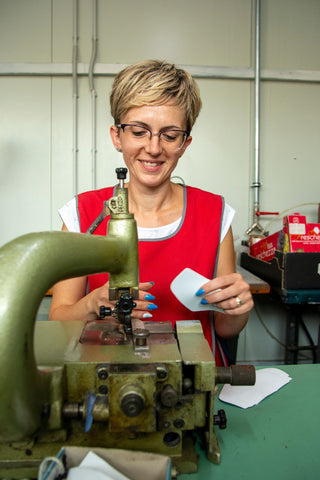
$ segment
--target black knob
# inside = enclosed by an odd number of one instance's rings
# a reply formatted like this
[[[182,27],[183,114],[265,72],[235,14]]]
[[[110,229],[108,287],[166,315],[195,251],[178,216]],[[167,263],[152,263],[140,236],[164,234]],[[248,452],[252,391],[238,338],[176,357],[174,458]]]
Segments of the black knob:
[[[119,312],[125,315],[130,315],[133,309],[136,305],[137,304],[133,301],[133,297],[128,293],[123,293],[122,295],[121,293],[119,300],[116,304],[116,308],[117,308]]]
[[[126,175],[128,170],[126,169],[128,168],[118,168],[116,169],[117,179],[121,180],[122,178],[122,180],[126,179]]]
[[[219,429],[225,429],[227,425],[227,420],[225,412],[222,408],[221,410],[219,410],[217,415],[214,415],[214,425],[220,426],[219,427]]]
[[[110,307],[100,306],[100,312],[99,310],[100,318],[105,318],[107,316],[111,316],[112,312],[111,308]]]

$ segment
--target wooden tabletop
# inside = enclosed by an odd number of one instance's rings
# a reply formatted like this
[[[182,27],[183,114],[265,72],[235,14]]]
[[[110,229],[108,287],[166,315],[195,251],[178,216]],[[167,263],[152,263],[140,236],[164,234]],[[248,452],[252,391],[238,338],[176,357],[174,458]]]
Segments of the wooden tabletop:
[[[239,265],[237,265],[236,270],[236,271],[242,275],[245,281],[249,284],[251,293],[254,294],[268,294],[270,291],[270,285],[264,280],[256,276]]]

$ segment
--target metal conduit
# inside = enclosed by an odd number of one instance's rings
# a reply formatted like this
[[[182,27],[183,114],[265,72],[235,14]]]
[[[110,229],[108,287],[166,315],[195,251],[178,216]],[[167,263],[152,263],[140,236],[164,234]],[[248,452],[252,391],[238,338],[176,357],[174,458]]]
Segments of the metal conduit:
[[[73,41],[72,64],[72,70],[73,92],[73,187],[74,195],[78,194],[78,74],[77,70],[78,66],[78,0],[73,0]]]
[[[92,123],[92,144],[91,148],[92,170],[92,188],[96,190],[96,127],[97,129],[96,120],[96,98],[97,96],[94,84],[94,77],[93,75],[97,52],[97,0],[93,0],[92,9],[92,48],[88,74],[89,78],[89,86],[91,94],[91,101]]]
[[[260,0],[256,0],[255,5],[256,5],[255,18],[255,78],[254,93],[255,91],[254,100],[254,170],[253,174],[254,180],[250,187],[254,189],[253,212],[252,225],[247,229],[246,234],[249,234],[255,230],[261,233],[265,232],[263,228],[258,222],[256,213],[260,210],[260,190],[261,185],[260,180]]]
[[[72,75],[72,64],[66,63],[13,63],[0,62],[0,76],[51,76],[55,77]],[[186,70],[195,78],[208,78],[238,80],[254,80],[255,74],[253,68],[239,67],[201,66],[195,65],[177,64],[178,67]],[[314,70],[264,69],[260,69],[260,81],[275,81],[292,82],[315,83],[320,83],[320,70]],[[129,64],[112,64],[96,63],[94,72],[95,76],[114,76],[120,71]],[[89,65],[85,63],[79,62],[77,68],[77,76],[88,76]]]

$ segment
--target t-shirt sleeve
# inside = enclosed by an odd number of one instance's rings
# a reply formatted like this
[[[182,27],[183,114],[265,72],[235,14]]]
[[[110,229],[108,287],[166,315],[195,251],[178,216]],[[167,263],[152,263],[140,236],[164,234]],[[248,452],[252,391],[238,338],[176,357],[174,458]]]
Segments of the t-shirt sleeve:
[[[76,202],[76,198],[75,197],[58,210],[58,212],[63,222],[66,226],[68,230],[68,231],[78,233],[80,233],[80,226],[79,219]]]

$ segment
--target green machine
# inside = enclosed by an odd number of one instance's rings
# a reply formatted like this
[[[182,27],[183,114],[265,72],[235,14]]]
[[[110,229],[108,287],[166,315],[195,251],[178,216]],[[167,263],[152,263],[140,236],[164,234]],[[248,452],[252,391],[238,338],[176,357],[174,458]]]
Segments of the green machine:
[[[217,383],[254,384],[255,372],[253,366],[216,368],[212,353],[203,335],[200,322],[180,321],[174,330],[169,322],[142,322],[131,315],[138,294],[139,274],[138,244],[136,224],[132,214],[128,212],[127,190],[124,186],[125,169],[116,169],[119,181],[115,196],[107,204],[91,230],[110,212],[107,237],[66,232],[46,232],[24,235],[0,248],[0,386],[0,478],[35,478],[40,463],[45,456],[55,456],[62,446],[76,446],[114,448],[154,452],[170,456],[176,473],[191,473],[198,469],[191,434],[197,430],[204,440],[208,460],[219,464],[220,454],[214,426],[225,427],[226,422],[223,410],[214,415],[214,397]],[[110,297],[117,301],[114,311],[102,308],[100,320],[89,322],[35,322],[38,308],[46,291],[60,279],[109,271]]]

